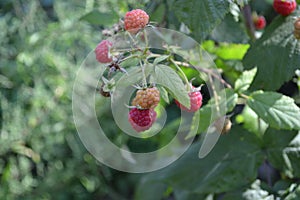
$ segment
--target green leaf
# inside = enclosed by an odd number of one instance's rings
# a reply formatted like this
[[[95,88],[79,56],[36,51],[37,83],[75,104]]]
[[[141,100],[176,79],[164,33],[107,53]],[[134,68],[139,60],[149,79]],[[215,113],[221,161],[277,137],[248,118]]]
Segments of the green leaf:
[[[252,83],[257,71],[257,68],[253,68],[252,70],[244,71],[240,77],[236,80],[234,88],[235,88],[235,91],[242,92],[247,91],[251,84]]]
[[[192,193],[204,194],[211,193],[219,193],[224,192],[238,188],[244,185],[249,184],[255,180],[257,175],[257,169],[259,165],[263,160],[258,143],[258,139],[252,134],[238,126],[234,126],[230,134],[221,137],[214,149],[204,159],[198,159],[199,143],[194,145],[179,159],[171,165],[159,171],[146,175],[148,181],[164,181],[174,188],[179,188],[182,190],[186,190]]]
[[[297,131],[277,130],[270,128],[269,127],[263,137],[264,148],[267,156],[268,161],[277,169],[278,169],[284,172],[287,176],[292,177],[295,175],[295,170],[298,171],[298,178],[300,175],[300,168],[299,155],[296,161],[292,163],[291,163],[288,156],[289,154],[293,159],[291,146],[290,144],[297,134]],[[298,145],[298,156],[300,152],[299,148],[300,146],[300,145]]]
[[[240,60],[243,58],[249,47],[249,45],[241,44],[229,44],[223,43],[225,44],[220,44],[222,45],[218,48],[217,49],[216,54],[221,58],[225,60]]]
[[[170,102],[168,95],[168,94],[167,90],[163,87],[158,85],[157,87],[160,92],[160,95],[165,102],[169,104]]]
[[[213,97],[207,104],[200,109],[199,131],[200,133],[205,131],[209,126],[212,121],[217,120],[215,119],[211,119],[212,114],[211,116],[212,106],[216,106],[215,101]],[[227,113],[232,111],[236,104],[238,99],[238,95],[231,89],[225,89],[226,99],[226,100],[220,102],[220,107],[225,107],[226,105],[226,109],[220,109],[226,112],[220,114],[224,115]]]
[[[164,55],[160,56],[156,58],[155,59],[153,62],[153,64],[154,66],[163,61],[167,59],[168,57],[169,59],[169,55]]]
[[[222,21],[229,10],[229,2],[226,0],[176,0],[172,8],[178,18],[185,24],[186,24],[193,33],[197,41],[203,41],[206,37],[213,29],[217,25]]]
[[[224,20],[219,25],[215,27],[211,34],[212,39],[217,42],[240,43],[246,43],[249,39],[244,27],[244,24],[242,23],[237,22],[231,14],[227,14]]]
[[[81,17],[80,20],[86,21],[90,23],[90,24],[97,25],[103,25],[108,26],[113,24],[118,21],[118,17],[117,13],[114,12],[104,13],[97,10],[94,10],[90,12]]]
[[[257,92],[252,93],[250,97],[247,101],[247,103],[252,110],[257,113],[257,115],[261,118],[273,128],[290,130],[295,129],[300,130],[300,108],[295,104],[293,99],[278,93],[257,91]]]
[[[157,84],[159,84],[166,88],[174,98],[180,102],[180,103],[188,108],[190,107],[190,98],[189,100],[188,92],[186,88],[178,74],[171,68],[169,66],[163,65],[156,65],[155,68],[154,78]]]
[[[300,199],[300,185],[297,186],[297,188],[295,188],[295,184],[292,184],[288,191],[290,191],[290,195],[289,193],[284,199],[285,200],[296,200]]]
[[[134,200],[153,200],[162,199],[164,193],[167,188],[168,187],[164,184],[159,182],[145,182],[142,178],[142,183],[138,185],[138,186],[135,192]]]
[[[185,139],[188,139],[195,136],[197,134],[198,126],[199,126],[198,123],[200,119],[200,114],[199,110],[196,112],[195,113],[192,120],[191,127],[190,125],[189,130],[187,136],[186,135]]]
[[[261,137],[268,127],[268,124],[267,124],[260,118],[258,116],[253,110],[246,105],[243,110],[241,114],[236,117],[237,124],[238,123],[242,123],[244,128],[249,131],[256,134],[257,136]]]
[[[250,69],[254,67],[258,68],[257,76],[255,78],[251,88],[256,89],[275,90],[279,89],[281,85],[285,82],[290,80],[294,76],[296,68],[299,68],[300,58],[300,43],[293,35],[294,28],[293,25],[294,20],[292,15],[288,17],[279,17],[274,20],[267,28],[265,32],[262,37],[253,44],[245,56],[243,62],[245,68]],[[295,15],[300,13],[294,13]]]

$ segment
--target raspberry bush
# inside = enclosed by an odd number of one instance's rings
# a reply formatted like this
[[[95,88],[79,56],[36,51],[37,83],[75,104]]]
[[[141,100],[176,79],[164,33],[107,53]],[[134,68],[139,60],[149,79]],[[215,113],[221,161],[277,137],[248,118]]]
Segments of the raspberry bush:
[[[5,1],[0,3],[1,51],[0,80],[1,99],[0,108],[0,199],[176,199],[180,200],[199,199],[237,200],[242,199],[281,199],[285,200],[300,199],[300,143],[299,139],[300,123],[300,68],[300,41],[299,8],[294,0],[212,0],[128,1],[124,2],[103,0],[105,1]],[[130,163],[135,163],[135,153],[154,152],[172,142],[182,144],[192,138],[194,143],[181,157],[169,166],[154,172],[139,174],[119,172],[99,163],[85,148],[77,134],[72,115],[72,90],[75,76],[86,76],[87,91],[94,91],[95,95],[84,95],[82,99],[95,99],[95,114],[108,139],[116,146],[122,148],[122,156]],[[128,98],[118,105],[122,110],[118,116],[131,134],[127,135],[113,119],[111,105],[119,94],[127,94]],[[168,46],[168,41],[179,39],[160,31],[160,27],[176,30],[194,39],[177,41],[186,51],[178,51],[178,46]],[[86,57],[89,54],[96,69],[85,67],[89,74],[76,74],[77,68]],[[183,115],[189,115],[192,126],[181,127],[181,137],[176,135]],[[215,136],[220,138],[208,155],[201,151]],[[151,30],[163,39],[155,41],[155,45],[164,40],[161,45],[162,49],[151,47]],[[188,50],[192,45],[199,46],[200,62],[194,60],[194,54]],[[110,155],[104,145],[96,144],[92,147]],[[212,87],[211,82],[218,82],[226,88]],[[88,113],[89,107],[80,103],[81,110]],[[267,24],[260,18],[253,18],[253,13],[264,17]],[[157,158],[164,162],[165,155],[158,153]],[[201,91],[194,91],[190,84],[197,88],[202,85]],[[125,38],[133,45],[128,48]],[[78,124],[89,124],[89,120],[83,121]],[[124,84],[124,92],[117,88]],[[103,72],[103,77],[96,76],[98,72]],[[147,160],[147,165],[157,164]],[[212,59],[216,68],[207,59]],[[85,139],[93,142],[87,135]],[[163,122],[164,113],[168,114]],[[109,160],[117,159],[112,155]]]

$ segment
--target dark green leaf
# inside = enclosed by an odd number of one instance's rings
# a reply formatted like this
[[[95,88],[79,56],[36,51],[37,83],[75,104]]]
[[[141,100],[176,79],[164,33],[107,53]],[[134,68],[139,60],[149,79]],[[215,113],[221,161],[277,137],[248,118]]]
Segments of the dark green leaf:
[[[229,2],[226,0],[176,0],[172,8],[178,18],[189,27],[198,41],[203,41],[206,37],[213,29],[217,25],[219,24],[229,10]]]
[[[242,185],[249,184],[256,179],[258,166],[262,162],[263,158],[261,154],[257,139],[254,135],[237,126],[234,126],[230,134],[221,137],[214,149],[205,158],[201,159],[198,158],[199,144],[193,146],[178,160],[171,165],[157,172],[151,173],[147,176],[148,181],[164,181],[171,185],[173,188],[190,191],[192,193],[199,193],[203,194],[212,193],[219,193],[241,187]]]
[[[164,193],[167,188],[167,187],[165,184],[157,182],[145,182],[142,178],[142,183],[138,185],[137,190],[136,188],[134,200],[153,200],[162,199]]]
[[[294,173],[290,171],[289,166],[291,166],[290,163],[286,163],[286,155],[284,155],[284,149],[287,148],[293,139],[297,134],[297,132],[295,131],[277,130],[270,128],[269,127],[263,137],[264,146],[265,152],[266,152],[268,161],[277,169],[284,171],[286,175],[290,176]],[[299,159],[298,162],[299,164]]]
[[[238,43],[244,43],[248,41],[249,39],[249,37],[248,37],[243,24],[241,23],[236,22],[232,15],[231,14],[227,14],[225,18],[222,22],[222,23],[215,27],[211,34],[212,39],[218,42]]]
[[[250,69],[254,67],[258,67],[258,73],[254,80],[253,84],[251,88],[255,89],[276,90],[285,82],[291,79],[294,75],[297,68],[299,68],[300,58],[300,43],[293,35],[294,28],[293,25],[294,20],[292,15],[288,17],[279,17],[274,20],[268,27],[265,32],[263,36],[253,44],[245,56],[243,62],[245,68]]]
[[[258,91],[251,94],[250,98],[248,99],[247,103],[252,110],[257,113],[257,115],[261,118],[273,128],[282,129],[289,129],[287,130],[295,129],[300,130],[300,108],[295,104],[293,99],[278,93],[272,92],[266,92]]]

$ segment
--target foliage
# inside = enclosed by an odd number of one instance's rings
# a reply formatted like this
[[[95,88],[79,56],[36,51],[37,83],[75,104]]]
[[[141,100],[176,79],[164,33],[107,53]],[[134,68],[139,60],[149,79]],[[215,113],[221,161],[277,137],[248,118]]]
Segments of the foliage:
[[[0,2],[0,88],[1,92],[0,119],[0,199],[177,199],[276,199],[300,199],[300,128],[299,87],[300,43],[293,35],[293,21],[295,16],[299,16],[299,10],[287,17],[277,16],[272,9],[272,1],[266,0],[262,1],[202,0],[139,1],[103,0],[69,1],[35,0],[31,1],[8,0]],[[130,174],[116,171],[100,163],[87,152],[76,132],[72,115],[72,92],[77,70],[88,54],[104,36],[100,32],[114,25],[131,8],[145,8],[152,21],[156,21],[158,26],[179,30],[195,38],[214,61],[218,69],[222,74],[222,80],[225,84],[226,101],[222,102],[228,108],[221,114],[227,114],[233,123],[231,130],[221,137],[214,149],[203,159],[198,158],[199,149],[203,141],[201,137],[210,125],[215,98],[210,96],[207,87],[203,87],[204,105],[195,116],[194,121],[199,121],[196,138],[191,148],[178,160],[166,168],[147,174]],[[125,145],[136,152],[146,152],[163,146],[171,140],[178,125],[179,112],[174,109],[173,98],[177,98],[182,104],[189,106],[184,83],[174,71],[182,70],[189,79],[196,77],[195,82],[199,85],[207,78],[206,74],[215,71],[205,71],[197,72],[182,65],[171,62],[175,57],[168,55],[156,58],[152,62],[155,67],[153,79],[166,87],[158,86],[163,100],[161,104],[165,106],[170,116],[161,135],[141,141],[124,135],[113,123],[111,113],[107,106],[111,102],[101,99],[97,102],[98,112],[104,113],[100,118],[108,137],[117,145]],[[245,24],[251,20],[244,14],[248,2],[253,11],[265,15],[268,25],[264,31],[251,32]],[[122,64],[124,68],[137,63],[134,59]],[[176,92],[168,96],[171,91]]]

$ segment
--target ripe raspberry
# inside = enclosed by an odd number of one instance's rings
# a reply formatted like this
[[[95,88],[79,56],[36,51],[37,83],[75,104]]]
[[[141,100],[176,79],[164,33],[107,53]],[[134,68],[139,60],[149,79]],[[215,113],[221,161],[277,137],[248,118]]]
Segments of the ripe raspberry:
[[[143,28],[147,25],[149,21],[149,17],[146,12],[140,9],[135,9],[137,10],[133,10],[126,13],[124,20],[124,26],[125,30],[129,31],[129,32],[134,34],[138,32],[139,30],[139,29]]]
[[[102,40],[97,46],[95,50],[96,58],[100,63],[108,63],[112,61],[112,57],[110,57],[109,52],[110,47],[112,46],[112,42],[111,42],[107,40]]]
[[[188,108],[182,105],[176,100],[175,101],[176,104],[183,110],[189,112],[196,112],[202,105],[202,93],[201,95],[200,91],[193,91],[188,94],[190,98],[190,108]]]
[[[274,0],[273,2],[273,6],[275,11],[283,16],[287,16],[293,12],[296,8],[297,4],[295,0]]]
[[[134,109],[130,110],[128,117],[128,119],[131,125],[137,132],[141,132],[149,129],[152,125],[156,119],[157,114],[156,113],[153,109],[148,109],[140,110],[142,109],[132,108]]]
[[[158,104],[160,100],[160,94],[159,90],[155,87],[153,87],[151,88],[141,89],[137,91],[135,98],[132,101],[132,105],[144,109],[148,109],[153,108],[158,105]]]
[[[257,30],[261,30],[265,28],[266,24],[266,20],[265,20],[264,16],[258,16],[255,20],[254,18],[254,23],[255,27]]]

